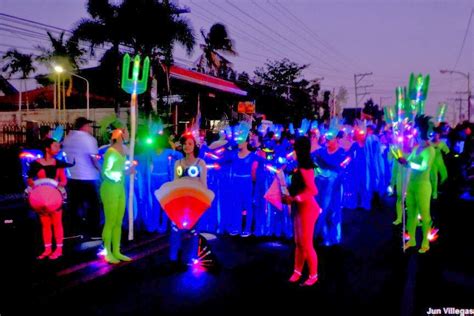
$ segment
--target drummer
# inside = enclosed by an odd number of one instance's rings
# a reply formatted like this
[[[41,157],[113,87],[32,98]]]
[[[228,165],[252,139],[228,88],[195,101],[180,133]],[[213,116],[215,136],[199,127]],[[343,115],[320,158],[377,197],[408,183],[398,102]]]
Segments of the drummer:
[[[63,235],[62,212],[62,207],[53,210],[48,208],[46,202],[52,197],[48,196],[44,196],[45,206],[35,209],[39,216],[42,227],[42,234],[44,245],[44,252],[36,258],[41,259],[47,258],[54,260],[62,256],[63,252]],[[38,159],[31,163],[30,169],[28,173],[28,184],[32,189],[35,185],[33,180],[47,178],[52,179],[58,182],[58,189],[62,189],[63,193],[67,180],[65,173],[65,169],[68,165],[54,158],[60,150],[60,144],[53,139],[48,138],[43,141],[42,148],[44,157]],[[55,243],[56,249],[52,252],[52,235],[54,233]]]

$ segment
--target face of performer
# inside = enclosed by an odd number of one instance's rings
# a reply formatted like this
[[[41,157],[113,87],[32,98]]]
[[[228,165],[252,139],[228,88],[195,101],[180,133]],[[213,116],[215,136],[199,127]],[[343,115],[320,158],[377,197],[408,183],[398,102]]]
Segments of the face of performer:
[[[252,147],[257,148],[261,146],[261,144],[259,140],[259,138],[257,134],[253,134],[253,132],[250,137],[250,143]]]
[[[84,124],[80,129],[80,130],[88,133],[91,134],[93,133],[93,129],[90,123],[86,124]]]
[[[48,149],[47,147],[46,149],[46,153],[53,157],[57,155],[60,150],[60,144],[57,142],[53,142]]]
[[[184,143],[183,146],[183,152],[187,155],[194,155],[194,149],[195,145],[193,140],[191,138],[187,138]]]
[[[328,139],[327,142],[327,148],[331,151],[336,151],[338,148],[339,147],[338,140],[335,136],[334,138]]]
[[[126,129],[121,130],[123,131],[122,137],[123,141],[128,141],[129,139],[129,134],[128,129],[124,128]]]
[[[247,141],[243,141],[245,142],[238,143],[238,149],[241,150],[245,150],[243,149],[247,148],[248,143]]]

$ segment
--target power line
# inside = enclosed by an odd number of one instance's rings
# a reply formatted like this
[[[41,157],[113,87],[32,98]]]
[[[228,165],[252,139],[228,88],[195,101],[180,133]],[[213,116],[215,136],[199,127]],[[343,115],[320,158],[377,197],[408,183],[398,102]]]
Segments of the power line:
[[[300,24],[301,25],[309,32],[314,35],[317,40],[318,40],[331,51],[334,51],[334,53],[350,61],[351,61],[351,59],[344,55],[334,48],[328,43],[322,39],[319,35],[305,24],[301,19],[297,17],[287,8],[282,4],[276,0],[274,2],[278,5],[293,18],[293,20]],[[352,63],[358,63],[353,61]]]
[[[276,43],[278,43],[282,46],[304,58],[308,58],[307,57],[299,51],[289,46],[284,42],[283,42],[264,32],[258,27],[257,26],[254,30],[263,35],[265,37],[263,38],[268,38],[272,41]],[[215,3],[210,0],[209,1],[209,2],[236,19],[245,24],[249,24],[248,22],[235,15],[216,3]],[[283,52],[278,49],[278,50],[282,56],[287,56],[287,52]],[[258,23],[262,24],[261,23],[252,17],[251,18],[248,14],[244,13],[247,17],[249,17]],[[240,9],[230,3],[229,4],[235,7],[239,11]],[[329,70],[331,69],[326,69]]]
[[[279,58],[287,56],[287,53],[281,51],[273,46],[275,44],[272,42],[269,43],[263,39],[257,38],[253,35],[246,32],[240,28],[231,23],[227,22],[225,23],[233,29],[231,30],[237,34],[241,33],[246,34],[241,37],[244,40],[253,42],[260,47],[270,52]],[[198,17],[204,19],[210,23],[214,23],[222,19],[222,16],[219,16],[207,10],[194,1],[190,0],[193,6],[194,10],[194,14]],[[218,8],[228,15],[242,24],[247,24],[249,23],[232,13],[216,3],[209,2]],[[304,72],[309,73],[316,76],[321,76],[321,72],[315,72],[308,69],[314,65],[310,65]],[[267,62],[270,56],[259,55],[265,58],[267,56],[266,60],[262,60],[262,63]],[[212,22],[210,16],[217,18],[218,20]],[[256,31],[265,36],[268,36],[257,29]],[[199,12],[196,11],[199,9]]]
[[[335,57],[341,62],[347,66],[352,67],[354,66],[350,63],[348,63],[336,53],[330,54],[329,54],[321,48],[317,44],[316,42],[320,42],[323,46],[322,47],[331,52],[331,48],[325,47],[325,43],[321,40],[318,38],[316,34],[314,34],[315,36],[314,37],[308,36],[310,37],[302,36],[308,34],[305,31],[301,36],[301,33],[293,30],[294,33],[298,35],[306,41],[309,39],[309,42],[314,43],[314,47],[320,51],[320,52],[328,57]],[[266,2],[283,16],[288,17],[293,20],[293,16],[285,9],[280,5],[280,7],[274,4],[269,0]],[[300,22],[299,20],[298,18],[298,22]]]
[[[297,32],[290,27],[285,23],[283,23],[282,19],[279,19],[272,14],[267,10],[259,5],[255,0],[252,0],[252,3],[256,6],[263,12],[264,12],[271,17],[271,18],[280,23],[284,26],[294,34],[299,35],[299,32]],[[325,64],[331,67],[333,67],[333,65],[331,65],[327,62],[321,58],[311,54],[313,57],[319,60]],[[300,38],[302,38],[305,40],[304,38],[300,36]],[[318,47],[317,47],[318,49],[320,48]]]
[[[462,53],[467,36],[467,35],[469,32],[470,25],[472,17],[474,13],[474,8],[470,10],[472,11],[471,12],[466,29],[466,30],[462,43],[457,59],[453,68],[454,69],[456,69],[457,66],[459,61],[462,54]]]
[[[271,45],[264,45],[261,43],[266,43],[264,40],[257,38],[251,34],[242,30],[242,29],[236,27],[229,23],[225,24],[232,26],[234,30],[235,29],[239,30],[242,34],[244,34],[249,37],[246,39],[250,39],[259,46],[263,47],[266,50],[274,54],[277,56],[284,56],[287,54],[286,53],[276,48]],[[223,18],[207,11],[201,6],[191,0],[190,2],[194,5],[198,7],[205,12],[220,19]],[[220,5],[215,4],[215,6],[220,8],[229,15],[242,22],[243,23],[247,23],[226,10],[219,6]],[[271,51],[268,47],[272,47]],[[245,35],[243,38],[245,39]],[[275,52],[279,53],[275,54]]]
[[[304,52],[309,56],[313,57],[314,58],[318,58],[315,56],[311,53],[294,42],[283,36],[279,33],[277,32],[273,29],[264,24],[257,19],[250,15],[234,4],[228,0],[226,0],[227,3],[246,16],[260,25],[272,32],[285,41],[292,44],[299,49]],[[333,68],[331,69],[327,69],[325,70],[330,70],[339,71],[339,70],[331,66],[329,66]],[[300,52],[290,47],[290,49],[299,53],[300,55]],[[317,68],[325,69],[326,68],[320,67]],[[285,45],[285,47],[289,47],[287,46]]]
[[[12,19],[21,21],[32,24],[38,25],[49,28],[65,32],[72,33],[72,31],[64,29],[50,25],[42,23],[27,19],[3,13],[0,13],[0,17],[1,16]]]
[[[359,100],[359,96],[363,96],[368,95],[371,93],[367,92],[367,88],[372,87],[373,87],[373,84],[360,86],[359,83],[367,76],[373,75],[373,73],[372,72],[368,73],[354,74],[354,84],[355,94],[356,108],[358,108]],[[364,92],[360,93],[358,90],[360,89],[364,89]]]

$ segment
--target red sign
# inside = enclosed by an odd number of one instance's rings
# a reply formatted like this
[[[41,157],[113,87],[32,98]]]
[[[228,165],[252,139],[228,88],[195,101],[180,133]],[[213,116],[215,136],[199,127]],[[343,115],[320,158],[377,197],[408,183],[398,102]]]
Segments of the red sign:
[[[246,102],[239,102],[238,105],[238,113],[254,114],[255,112],[255,104],[249,101],[244,101]]]

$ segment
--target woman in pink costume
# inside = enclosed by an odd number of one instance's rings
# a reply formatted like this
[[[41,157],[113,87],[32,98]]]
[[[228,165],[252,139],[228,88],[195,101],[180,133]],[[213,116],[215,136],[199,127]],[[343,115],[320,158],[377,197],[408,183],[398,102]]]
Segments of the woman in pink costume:
[[[309,276],[307,280],[300,285],[305,286],[311,286],[318,281],[318,261],[316,252],[313,245],[313,237],[315,224],[320,212],[320,208],[314,197],[318,192],[314,182],[314,165],[310,155],[311,143],[307,137],[299,137],[294,144],[294,149],[299,167],[294,171],[289,189],[290,196],[284,196],[283,201],[288,204],[293,203],[294,235],[296,247],[295,254],[294,271],[288,282],[296,283],[301,277],[305,263],[307,263],[309,272]]]

